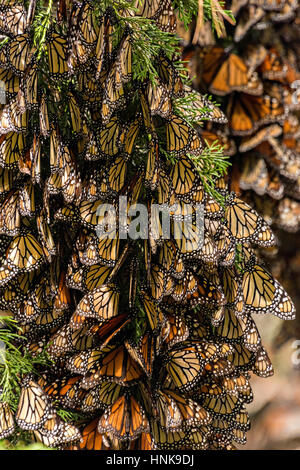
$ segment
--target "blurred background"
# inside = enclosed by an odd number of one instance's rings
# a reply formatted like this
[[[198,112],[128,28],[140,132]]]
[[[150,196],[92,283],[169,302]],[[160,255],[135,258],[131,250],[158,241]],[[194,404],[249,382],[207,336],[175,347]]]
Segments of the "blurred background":
[[[246,446],[239,446],[240,449],[279,450],[300,450],[300,321],[299,317],[300,307],[300,245],[299,234],[280,233],[280,244],[279,251],[280,255],[269,261],[273,273],[292,297],[297,309],[297,318],[293,321],[285,322],[271,316],[256,316],[256,322],[259,330],[274,367],[274,375],[267,379],[262,379],[252,375],[252,385],[254,396],[254,401],[248,407],[251,417],[252,426],[249,432]]]

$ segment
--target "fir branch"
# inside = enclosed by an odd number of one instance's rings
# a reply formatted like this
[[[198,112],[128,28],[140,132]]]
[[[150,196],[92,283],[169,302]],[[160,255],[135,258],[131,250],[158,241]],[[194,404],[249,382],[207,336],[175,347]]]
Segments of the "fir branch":
[[[67,410],[63,408],[56,408],[56,412],[59,417],[64,421],[70,423],[77,423],[81,421],[84,421],[85,417],[82,413],[77,412],[69,410]]]
[[[204,187],[205,191],[209,194],[215,199],[223,206],[225,203],[224,197],[215,189],[215,179],[225,175],[227,169],[230,164],[229,157],[223,154],[223,147],[216,141],[210,145],[205,139],[206,146],[200,156],[196,156],[192,154],[188,154],[189,157],[193,162],[195,166],[198,171]]]
[[[1,401],[5,401],[9,403],[12,409],[16,411],[18,402],[20,390],[20,379],[24,374],[33,373],[38,373],[37,368],[40,366],[49,366],[51,362],[46,352],[44,351],[37,356],[33,356],[29,353],[27,351],[23,352],[20,342],[23,338],[17,331],[13,331],[19,329],[14,319],[10,317],[2,317],[1,322],[6,325],[4,328],[0,328],[0,342],[2,342],[2,348],[0,348],[0,386],[1,392],[0,397]]]
[[[167,57],[172,58],[175,54],[179,52],[179,43],[176,36],[160,30],[153,21],[142,17],[136,17],[134,18],[126,18],[126,23],[130,24],[132,32],[132,61],[133,79],[142,82],[148,78],[153,84],[158,76],[158,73],[155,66],[155,60],[163,48],[163,50]]]
[[[197,125],[201,125],[201,121],[209,121],[210,117],[206,117],[203,115],[211,112],[211,108],[205,106],[201,108],[196,108],[195,103],[199,97],[199,93],[192,90],[184,96],[176,99],[173,103],[175,113],[181,117],[191,126]],[[220,104],[213,101],[211,96],[203,95],[203,98],[207,99],[215,106],[219,108]]]
[[[0,51],[4,45],[9,41],[9,38],[6,36],[0,36]]]
[[[185,28],[188,29],[195,16],[197,16],[198,12],[198,0],[175,0],[172,2],[174,7],[177,12],[179,20],[183,22]]]
[[[38,50],[37,55],[37,59],[39,60],[46,49],[45,45],[47,32],[51,24],[52,20],[52,16],[53,0],[49,0],[47,10],[44,6],[37,14],[36,12],[33,23],[34,36],[33,41],[35,46]]]

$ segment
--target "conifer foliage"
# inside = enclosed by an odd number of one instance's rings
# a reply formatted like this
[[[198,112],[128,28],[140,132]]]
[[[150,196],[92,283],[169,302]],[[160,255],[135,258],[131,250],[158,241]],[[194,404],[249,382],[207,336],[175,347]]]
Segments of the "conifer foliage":
[[[227,118],[214,103],[191,89],[177,55],[176,12],[188,19],[188,2],[155,1],[125,2],[51,0],[46,5],[41,1],[2,3],[0,10],[0,30],[3,37],[0,52],[1,79],[5,84],[5,98],[0,117],[0,172],[1,176],[0,245],[0,306],[5,315],[0,336],[6,346],[6,359],[0,365],[1,381],[0,438],[38,440],[46,446],[67,449],[233,449],[235,443],[244,443],[250,424],[245,405],[252,400],[250,372],[266,378],[274,372],[252,314],[272,314],[287,320],[294,318],[294,307],[289,296],[258,259],[251,246],[271,247],[276,239],[266,222],[249,206],[228,190],[223,176],[227,166],[220,145],[208,145],[196,127],[204,120],[225,124]],[[113,215],[121,213],[120,196],[128,209],[140,202],[150,211],[153,204],[170,205],[170,236],[165,238],[160,225],[135,239],[126,235],[136,214],[129,210],[121,224],[115,224]],[[183,218],[181,209],[188,202],[194,209],[189,215],[192,237],[177,237]],[[204,217],[201,228],[195,221],[196,204],[202,204]],[[105,214],[98,211],[107,203]],[[106,228],[99,236],[99,226]]]

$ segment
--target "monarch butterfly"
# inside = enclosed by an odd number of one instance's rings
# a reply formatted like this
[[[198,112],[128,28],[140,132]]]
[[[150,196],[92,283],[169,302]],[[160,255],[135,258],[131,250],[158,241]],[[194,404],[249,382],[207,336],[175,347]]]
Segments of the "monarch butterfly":
[[[172,63],[166,56],[163,52],[158,57],[156,66],[160,78],[174,98],[184,97],[184,88],[183,83],[177,71]]]
[[[234,270],[228,267],[222,270],[222,284],[224,293],[226,297],[227,303],[232,305],[239,301],[240,289],[240,281],[239,277],[235,274]]]
[[[76,310],[74,314],[76,319],[77,315],[82,316],[85,318],[91,318],[96,320],[101,324],[118,314],[119,290],[113,285],[102,285],[91,292],[86,294],[78,304]],[[71,324],[72,328],[77,328],[81,326],[81,322],[76,322],[71,320]]]
[[[0,167],[0,194],[1,196],[5,193],[10,191],[12,189],[14,180],[14,172]]]
[[[170,375],[177,388],[181,391],[189,391],[200,379],[203,372],[204,364],[200,356],[196,346],[191,345],[169,351],[167,356],[165,365],[167,373]]]
[[[264,10],[260,7],[256,5],[250,5],[247,9],[243,9],[241,14],[237,25],[235,29],[234,37],[234,41],[237,42],[241,41],[244,37],[249,29],[263,18],[265,14]]]
[[[80,258],[80,260],[84,265],[88,266],[92,265],[96,263],[101,263],[110,267],[114,266],[118,257],[119,244],[120,240],[118,235],[114,227],[109,231],[104,233],[104,235],[100,239],[96,239],[96,237],[90,237],[85,250]]]
[[[183,397],[183,396],[172,390],[163,389],[163,393],[171,398],[175,403],[181,415],[182,419],[182,424],[184,427],[191,426],[201,426],[210,423],[211,419],[209,413],[197,403],[191,399]]]
[[[243,339],[244,344],[247,349],[254,352],[258,351],[261,347],[261,338],[257,328],[253,320],[249,319],[249,323],[245,332]]]
[[[244,166],[240,181],[240,187],[245,190],[250,189],[254,190],[258,195],[266,194],[275,199],[281,199],[284,193],[284,186],[278,174],[273,170],[268,171],[265,161],[261,158],[257,158],[253,159],[251,155],[247,155],[243,162],[244,162]]]
[[[234,196],[227,199],[227,206],[225,210],[225,217],[230,231],[233,237],[242,242],[251,241],[261,246],[271,246],[275,244],[275,237],[268,225],[264,221],[250,206]]]
[[[2,80],[5,84],[5,92],[7,100],[11,100],[14,99],[19,90],[20,86],[20,77],[19,77],[14,74],[9,70],[4,69],[0,69],[0,80]]]
[[[26,72],[20,86],[21,89],[24,93],[24,98],[27,109],[38,109],[38,80],[37,65],[33,64],[30,68],[28,72]]]
[[[241,400],[236,396],[229,394],[224,394],[222,388],[218,387],[215,389],[205,385],[199,388],[200,397],[202,393],[207,393],[207,398],[201,399],[201,404],[204,409],[207,409],[210,414],[214,417],[221,417],[225,415],[230,415],[240,408],[241,404]]]
[[[119,139],[121,132],[121,125],[119,121],[117,116],[113,116],[108,123],[103,126],[100,130],[99,134],[97,136],[97,141],[98,147],[100,152],[103,157],[110,157],[114,156],[118,153],[119,149]]]
[[[221,376],[227,375],[233,372],[234,368],[232,364],[229,360],[222,358],[218,359],[215,359],[211,361],[205,365],[205,371],[209,374],[211,374],[216,377]]]
[[[122,392],[122,387],[118,384],[111,382],[104,382],[89,390],[86,394],[82,402],[81,406],[82,412],[92,412],[98,409],[106,408],[114,403],[120,396]]]
[[[87,371],[88,363],[90,359],[97,351],[99,357],[103,356],[108,352],[105,350],[100,351],[93,349],[90,350],[84,350],[76,353],[66,360],[66,369],[70,371],[73,374],[79,374],[84,375]]]
[[[176,17],[170,0],[156,1],[152,2],[148,0],[145,0],[142,5],[139,14],[144,17],[154,20],[159,28],[163,31],[171,33],[176,33]]]
[[[299,178],[300,171],[299,164],[294,152],[287,148],[283,145],[281,145],[273,139],[269,139],[269,142],[265,141],[257,146],[258,151],[266,160],[279,174],[292,180]]]
[[[96,418],[87,425],[86,425],[82,431],[82,439],[80,443],[80,449],[85,450],[109,450],[109,447],[106,446],[103,441],[102,435],[98,432],[97,428],[98,426],[99,418]]]
[[[49,384],[44,385],[43,388],[45,392],[51,399],[60,401],[61,405],[67,408],[77,408],[86,394],[86,391],[80,389],[80,384],[81,376],[74,377],[65,377],[61,379],[60,378]]]
[[[243,345],[238,343],[234,343],[233,345],[232,343],[233,349],[233,353],[228,356],[228,360],[232,363],[238,372],[242,372],[248,370],[252,367],[255,360],[255,353],[254,353],[250,351]]]
[[[172,110],[172,104],[170,94],[166,87],[157,79],[153,84],[150,81],[146,89],[146,95],[148,100],[149,106],[150,111],[152,115],[158,115],[164,118],[170,117]]]
[[[261,64],[258,70],[262,75],[264,79],[274,80],[278,80],[286,76],[288,70],[287,66],[281,58],[279,54],[275,48],[271,48]]]
[[[52,295],[51,297],[49,283],[47,278],[45,278],[38,282],[36,287],[30,292],[27,298],[24,302],[17,315],[20,320],[25,323],[30,322],[36,319],[40,314],[44,313],[48,313],[52,310],[53,306]]]
[[[158,254],[158,258],[160,265],[164,268],[167,273],[171,274],[174,278],[179,279],[183,279],[185,272],[185,267],[183,262],[181,258],[176,249],[175,243],[171,240],[164,240],[164,241],[160,249]]]
[[[69,268],[67,278],[67,285],[72,288],[84,291],[92,291],[96,288],[104,284],[111,271],[110,267],[99,265],[101,264],[96,264],[89,267],[82,267],[77,270],[73,272],[70,265]]]
[[[49,137],[48,136],[50,132],[50,126],[48,110],[45,94],[42,94],[40,105],[39,114],[39,125],[41,134],[45,137]]]
[[[139,6],[141,10],[138,10],[138,14],[147,18],[152,18],[160,12],[160,11],[163,7],[162,2],[155,0],[154,1],[144,0],[142,4],[142,5]]]
[[[75,17],[78,21],[78,26],[79,26],[78,30],[80,35],[81,40],[83,41],[85,45],[89,46],[94,46],[96,42],[99,30],[99,28],[96,21],[94,12],[90,4],[88,2],[80,6],[75,5],[75,8],[78,8],[79,12],[77,13]]]
[[[55,333],[50,337],[49,344],[47,350],[50,356],[56,358],[70,352],[83,351],[92,347],[93,343],[92,338],[87,335],[88,327],[84,326],[80,328],[73,332],[69,325],[64,325]]]
[[[111,164],[104,177],[101,185],[99,189],[99,196],[104,198],[108,195],[115,195],[119,193],[125,185],[125,181],[127,169],[127,163],[123,157],[116,157],[115,161]]]
[[[152,435],[155,447],[160,450],[174,450],[180,448],[185,444],[186,440],[186,433],[182,430],[171,432],[173,431],[167,431],[162,428],[156,420],[150,421],[151,437]]]
[[[2,33],[6,33],[14,36],[23,34],[27,28],[27,13],[23,5],[17,4],[13,4],[9,5],[2,5],[0,15],[0,29]]]
[[[161,329],[161,328],[165,322],[165,320],[162,312],[158,305],[156,305],[155,300],[150,297],[145,291],[142,291],[141,293],[143,305],[151,328],[154,333],[159,333]]]
[[[249,73],[251,73],[259,67],[260,65],[264,60],[266,56],[268,51],[267,50],[262,44],[249,44],[245,49],[243,55],[243,59],[245,63],[248,67],[249,69]]]
[[[57,76],[61,75],[64,76],[68,73],[67,52],[67,42],[65,38],[61,36],[57,33],[53,31],[49,31],[47,38],[47,47],[48,61],[49,73],[52,75]]]
[[[271,275],[263,268],[256,263],[254,259],[250,259],[245,268],[242,280],[242,287],[246,310],[255,313],[271,313],[283,319],[293,319],[295,315],[295,308],[290,298],[279,283],[271,277]]]
[[[192,154],[197,155],[201,154],[203,147],[200,136],[198,134],[189,124],[180,117],[174,114],[167,120],[166,133],[166,140],[167,138],[166,147],[167,151],[171,152],[178,156],[180,156],[184,153],[188,152]]]
[[[98,80],[101,73],[103,69],[103,65],[106,53],[109,60],[111,58],[112,50],[112,37],[114,30],[110,16],[107,11],[103,18],[101,21],[99,28],[99,32],[96,47],[95,55],[96,75],[96,79]]]
[[[17,424],[23,429],[28,430],[37,430],[45,423],[53,411],[52,406],[47,396],[40,386],[28,375],[23,382],[16,417]]]
[[[197,427],[191,429],[187,434],[187,436],[185,444],[185,448],[190,449],[190,448],[200,450],[205,450],[209,447],[208,439],[211,433],[212,433],[207,426],[202,426],[201,428],[197,428]]]
[[[124,153],[124,158],[127,158],[132,154],[137,137],[139,133],[140,127],[139,119],[134,119],[136,120],[131,121],[128,125],[124,127],[120,136],[120,148],[123,155]]]
[[[10,133],[12,131],[20,133],[26,131],[28,123],[28,112],[20,109],[17,98],[6,104],[0,116],[0,129],[1,133],[6,134]]]
[[[103,201],[99,200],[98,200],[90,202],[91,201],[83,201],[79,206],[79,213],[83,224],[89,228],[91,229],[95,229],[101,222],[101,216],[98,216],[99,208],[103,203]]]
[[[221,323],[217,330],[218,334],[229,340],[232,339],[238,339],[243,336],[248,321],[241,316],[236,317],[234,310],[225,307],[224,318]]]
[[[37,227],[42,245],[45,247],[50,256],[54,256],[56,253],[56,248],[53,236],[50,229],[49,225],[46,221],[43,215],[38,215],[36,221],[37,219]]]
[[[229,393],[240,396],[244,400],[248,402],[252,401],[253,398],[249,380],[244,375],[240,374],[240,375],[234,378],[228,377],[224,377],[218,380],[218,384],[222,387]]]
[[[151,334],[147,333],[140,337],[137,345],[133,344],[133,342],[125,340],[125,345],[129,353],[132,357],[140,366],[142,370],[146,373],[149,378],[152,376],[153,368],[153,363],[155,358],[156,352],[156,340]]]
[[[38,268],[45,262],[44,251],[42,247],[35,237],[30,233],[25,231],[21,231],[19,235],[15,236],[9,245],[7,249],[6,254],[7,261],[11,267],[15,270],[21,270],[29,272],[30,271]]]
[[[3,439],[11,435],[14,431],[15,427],[13,414],[8,403],[4,402],[0,402],[0,438]]]
[[[261,348],[261,349],[257,354],[255,361],[253,365],[253,369],[252,369],[255,374],[261,377],[267,377],[272,376],[274,372],[272,364],[264,348]]]
[[[169,177],[167,175],[165,171],[161,168],[159,170],[159,176],[157,186],[157,200],[159,204],[164,204],[169,202],[171,194]]]
[[[9,193],[3,202],[0,211],[0,234],[6,234],[12,236],[16,235],[20,231],[21,225],[21,218],[19,209],[18,205],[19,201],[19,190],[14,190],[10,193]]]
[[[20,214],[24,217],[32,217],[35,213],[35,198],[34,187],[31,181],[27,181],[19,191],[19,206]]]
[[[131,450],[154,450],[154,446],[152,441],[151,434],[149,433],[141,433],[138,439],[132,442],[129,448]]]
[[[27,32],[16,36],[5,46],[3,46],[7,48],[7,65],[12,71],[14,73],[19,76],[23,75],[30,61],[33,51],[31,48],[29,37]]]
[[[123,396],[118,398],[115,403],[106,410],[100,419],[98,425],[98,431],[101,433],[110,433],[119,440],[134,440],[143,432],[149,432],[149,424],[144,411],[141,406],[131,394],[129,397]]]
[[[190,210],[190,206],[186,207],[184,203],[182,213],[185,215],[184,219],[180,218],[174,217],[172,221],[172,233],[179,251],[183,259],[198,257],[200,251],[201,251],[203,239],[203,230],[199,223],[192,216],[192,214],[184,214],[185,209]],[[176,207],[180,207],[179,205]]]
[[[123,105],[124,101],[124,96],[123,85],[131,79],[132,71],[131,44],[131,35],[126,33],[120,43],[118,55],[107,76],[104,87],[104,92],[102,108],[102,114],[103,122],[107,122],[115,109]]]
[[[157,303],[161,302],[164,296],[168,295],[172,292],[174,287],[173,282],[171,277],[167,275],[163,268],[160,265],[152,264],[150,271],[150,286],[151,294]]]
[[[249,74],[248,68],[242,59],[234,53],[228,55],[223,48],[217,47],[212,47],[205,53],[204,51],[203,64],[203,73],[202,77],[205,83],[208,85],[211,92],[221,96],[237,91],[255,95],[261,95],[263,90],[263,86],[256,73]]]
[[[117,107],[119,109],[124,107],[125,101],[124,91],[123,86],[114,86],[115,79],[114,78],[118,76],[116,68],[117,68],[116,62],[112,67],[112,68],[105,82],[105,88],[101,111],[102,121],[105,125],[108,121]]]
[[[63,422],[57,415],[53,413],[45,423],[38,429],[34,431],[34,435],[37,440],[41,442],[48,447],[56,447],[63,444],[75,442],[79,441],[81,437],[79,430],[74,426],[68,423]]]
[[[184,156],[182,156],[171,168],[170,176],[172,184],[176,197],[186,202],[190,202],[194,192],[197,191],[201,191],[202,187],[200,182],[195,168],[191,160]]]
[[[182,427],[182,417],[179,409],[175,400],[171,397],[159,389],[154,395],[152,400],[153,404],[153,412],[155,419],[159,421],[160,426],[163,430],[174,431],[179,431]]]
[[[126,313],[123,313],[112,318],[102,325],[101,324],[97,324],[91,327],[88,332],[89,335],[96,335],[98,344],[102,344],[99,347],[101,350],[108,345],[113,338],[128,324],[131,322],[130,318],[128,318]]]
[[[130,386],[135,384],[139,380],[143,373],[139,366],[137,364],[131,357],[124,346],[115,348],[101,359],[99,364],[95,365],[94,368],[89,369],[89,373],[82,379],[82,388],[91,388],[101,382],[106,381],[117,383],[124,386]]]
[[[80,108],[76,100],[75,96],[71,93],[69,91],[68,95],[69,111],[70,112],[71,124],[73,131],[76,134],[80,134],[82,130],[83,125],[82,120]]]
[[[227,109],[227,114],[229,117],[229,123],[232,135],[238,135],[242,136],[251,134],[260,127],[266,124],[274,122],[280,122],[286,117],[286,110],[281,101],[268,95],[258,96],[252,96],[241,94],[238,99],[231,97]]]
[[[147,164],[145,174],[145,184],[147,185],[153,190],[157,187],[159,178],[159,148],[158,143],[156,139],[152,139],[149,145],[149,149],[148,153]]]
[[[84,350],[74,355],[68,359],[67,364],[67,368],[73,373],[77,374],[86,375],[90,371],[95,372],[101,363],[101,360],[108,354],[116,348],[116,346],[109,345],[103,348],[101,347],[95,347],[94,346],[88,350]],[[92,388],[87,386],[82,383],[82,387],[86,389]],[[102,381],[100,380],[98,383]]]
[[[164,344],[166,344],[168,348],[170,348],[179,342],[185,341],[189,335],[189,331],[184,321],[181,317],[176,315],[166,314],[166,317],[168,328],[164,327],[162,333],[163,338],[164,336]]]
[[[204,261],[208,263],[215,263],[219,256],[218,250],[214,240],[213,237],[209,236],[207,232],[205,233],[204,234],[204,238],[203,245],[199,253],[199,257]]]
[[[291,19],[295,15],[295,11],[297,7],[296,2],[293,0],[287,0],[280,11],[275,11],[271,13],[271,17],[272,21],[277,22],[287,21]]]

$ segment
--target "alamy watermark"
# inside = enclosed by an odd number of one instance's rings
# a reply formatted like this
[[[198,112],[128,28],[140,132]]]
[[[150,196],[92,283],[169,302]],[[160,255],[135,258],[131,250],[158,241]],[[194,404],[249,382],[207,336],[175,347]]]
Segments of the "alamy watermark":
[[[2,80],[0,80],[0,104],[6,104],[6,85],[4,81]]]
[[[291,357],[291,361],[293,365],[299,367],[300,365],[300,340],[294,340],[291,346],[295,350],[292,354]]]
[[[188,251],[198,250],[203,246],[204,236],[204,208],[203,204],[175,204],[171,205],[163,204],[152,204],[149,209],[146,205],[137,203],[129,206],[127,196],[120,196],[118,207],[112,204],[106,203],[99,205],[96,212],[98,219],[98,224],[96,228],[97,235],[100,239],[107,238],[114,239],[118,237],[120,239],[130,239],[134,240],[151,238],[155,240],[171,239],[179,240],[183,239]]]

